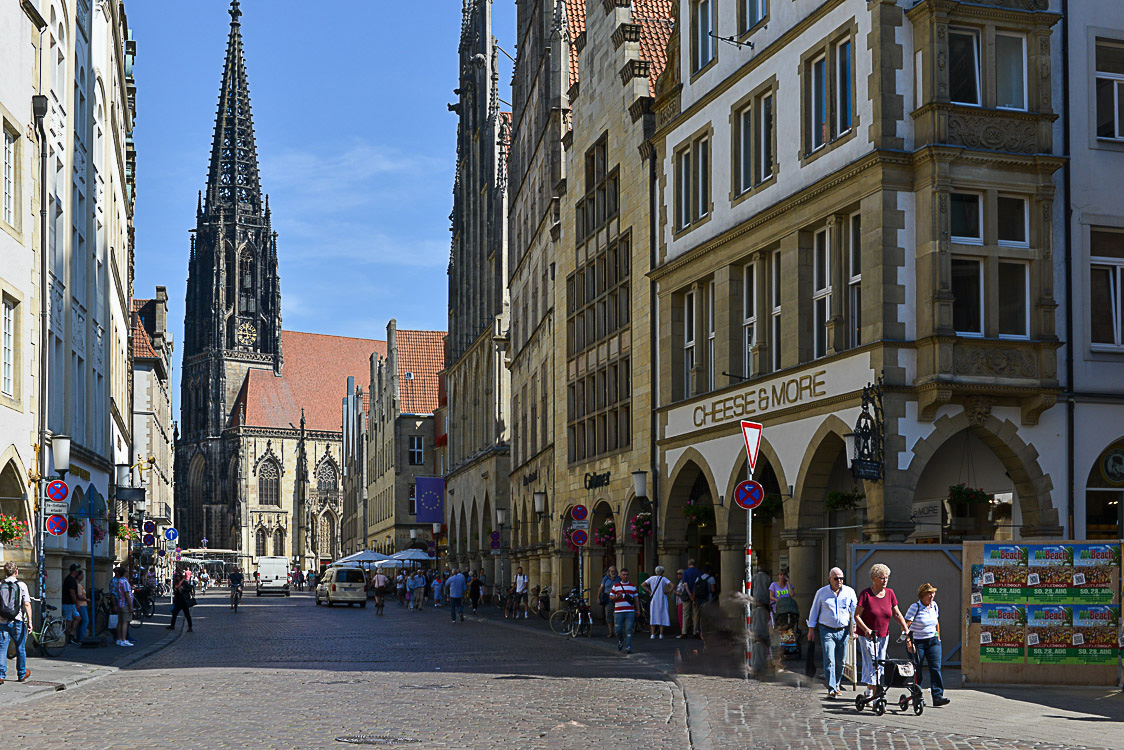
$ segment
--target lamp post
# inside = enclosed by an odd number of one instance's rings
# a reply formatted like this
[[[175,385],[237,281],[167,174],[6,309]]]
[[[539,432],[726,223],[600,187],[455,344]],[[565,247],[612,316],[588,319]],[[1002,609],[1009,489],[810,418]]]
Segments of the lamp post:
[[[647,499],[647,472],[642,470],[632,471],[634,494],[637,499]],[[652,513],[653,545],[653,562],[658,564],[656,549],[656,541],[655,528],[656,516],[654,512]],[[656,565],[651,565],[653,570]],[[643,568],[643,560],[641,566]]]
[[[854,431],[844,436],[849,467],[854,478],[859,480],[882,481],[884,469],[884,451],[885,427],[883,417],[883,379],[880,375],[876,382],[866,385],[862,391],[861,410],[855,424]]]
[[[38,483],[38,514],[37,512],[39,557],[38,564],[39,584],[38,589],[41,600],[46,597],[46,567],[45,550],[46,530],[45,497],[47,482],[57,479],[64,480],[70,468],[70,452],[71,442],[68,435],[51,435],[50,443],[56,475],[45,475],[46,468],[45,446],[37,448],[37,454],[40,450],[43,452],[39,462],[40,466],[29,478]]]
[[[504,530],[506,526],[506,508],[496,508],[495,515],[500,534],[500,547],[499,551],[500,573],[497,582],[497,592],[501,592],[504,584],[504,565],[503,548]]]

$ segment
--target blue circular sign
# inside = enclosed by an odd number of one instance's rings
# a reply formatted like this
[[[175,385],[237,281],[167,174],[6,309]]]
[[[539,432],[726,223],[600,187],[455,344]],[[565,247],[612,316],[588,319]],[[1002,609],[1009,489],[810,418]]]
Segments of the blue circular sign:
[[[174,528],[169,528],[164,531],[164,536],[167,541],[175,541],[178,537],[178,531]]]
[[[62,515],[50,515],[46,521],[46,530],[52,535],[57,536],[66,532],[68,526],[68,522],[66,517]]]
[[[575,505],[571,511],[571,515],[574,520],[581,521],[585,520],[588,516],[588,508],[583,505]]]
[[[46,488],[46,492],[48,496],[52,501],[59,502],[64,501],[67,497],[69,493],[69,487],[64,481],[58,480],[54,480],[49,483]]]
[[[142,542],[144,546],[151,547],[155,545],[155,539],[154,535],[150,534],[145,534],[143,537]]]
[[[751,510],[757,507],[763,503],[765,495],[763,486],[758,482],[751,480],[746,480],[737,485],[735,493],[735,502],[741,507],[746,510]]]
[[[588,541],[588,535],[586,531],[582,530],[575,530],[572,532],[571,539],[576,546],[584,546]]]

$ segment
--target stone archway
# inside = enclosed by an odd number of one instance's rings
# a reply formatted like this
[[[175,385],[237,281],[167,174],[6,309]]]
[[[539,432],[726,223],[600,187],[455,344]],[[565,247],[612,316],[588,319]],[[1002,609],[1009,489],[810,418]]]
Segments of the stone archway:
[[[590,516],[590,523],[588,547],[592,577],[597,577],[600,572],[607,569],[611,565],[621,564],[618,555],[620,541],[619,537],[620,531],[616,522],[610,503],[602,498],[594,503]],[[607,522],[611,524],[613,541],[608,544],[599,543],[598,539],[604,539],[608,536],[606,526]]]
[[[782,564],[783,543],[781,537],[784,526],[783,512],[786,502],[791,502],[780,464],[773,449],[763,441],[752,477],[765,488],[765,502],[753,511],[753,538],[752,543],[755,570],[764,569],[774,577]],[[733,571],[735,579],[744,576],[744,555],[746,512],[734,501],[737,485],[748,478],[748,462],[742,459],[728,479],[725,506],[719,513],[719,528],[724,529],[723,558],[723,578],[729,580]]]
[[[20,564],[30,564],[33,559],[33,536],[32,511],[30,503],[30,494],[24,481],[26,473],[13,448],[5,452],[11,455],[1,464],[3,468],[0,472],[0,513],[13,517],[24,525],[25,532],[20,540],[4,546],[0,561],[14,561]]]
[[[715,571],[720,568],[719,552],[715,539],[717,531],[715,507],[717,487],[707,462],[694,448],[688,448],[680,458],[672,472],[661,520],[661,563],[668,569],[686,566],[688,560],[694,558],[700,569],[709,564]]]
[[[1000,420],[992,414],[976,415],[974,420],[964,411],[952,416],[944,415],[933,423],[934,430],[926,437],[918,440],[913,447],[914,458],[901,477],[899,493],[892,498],[894,502],[911,504],[925,467],[945,442],[961,432],[968,431],[989,448],[1002,463],[1015,493],[1022,519],[1020,534],[1023,539],[1042,538],[1060,538],[1063,532],[1057,509],[1052,505],[1051,494],[1053,486],[1050,476],[1043,473],[1038,461],[1038,451],[1019,437],[1017,425],[1009,420]],[[890,490],[888,486],[886,504],[891,503]]]
[[[1085,531],[1079,537],[1091,540],[1115,540],[1120,538],[1124,528],[1124,436],[1110,443],[1096,458],[1088,472],[1084,487]]]

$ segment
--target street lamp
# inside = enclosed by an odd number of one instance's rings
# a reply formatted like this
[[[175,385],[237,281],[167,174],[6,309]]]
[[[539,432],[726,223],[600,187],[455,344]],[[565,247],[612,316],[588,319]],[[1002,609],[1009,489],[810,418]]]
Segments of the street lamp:
[[[853,432],[844,435],[845,447],[849,467],[853,477],[860,480],[880,481],[883,477],[885,428],[883,418],[883,380],[881,375],[876,382],[865,386],[862,392],[861,408]]]
[[[416,540],[418,535],[418,530],[413,528],[409,530],[409,533],[411,540]]]
[[[51,439],[51,444],[55,469],[61,478],[65,479],[65,475],[70,471],[70,460],[71,438],[65,435],[53,435]]]
[[[546,493],[543,491],[537,491],[533,493],[533,507],[539,521],[541,522],[545,516],[553,520],[553,514],[546,514]]]
[[[647,472],[642,470],[632,471],[632,476],[635,496],[638,498],[647,498]]]

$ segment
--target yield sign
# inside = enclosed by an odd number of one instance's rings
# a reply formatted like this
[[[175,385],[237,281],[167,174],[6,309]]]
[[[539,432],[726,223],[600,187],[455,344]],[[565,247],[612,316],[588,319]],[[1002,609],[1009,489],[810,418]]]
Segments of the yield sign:
[[[758,455],[763,427],[761,424],[748,421],[741,421],[741,425],[747,449],[748,464],[750,472],[753,472]]]

